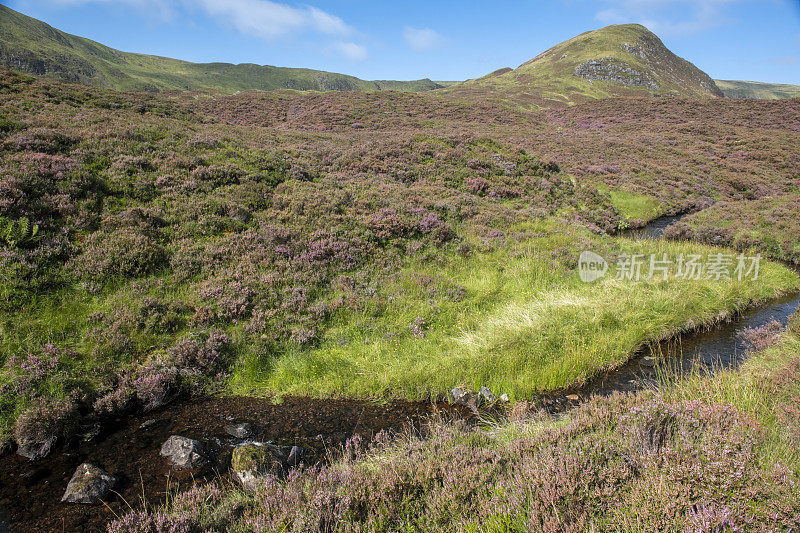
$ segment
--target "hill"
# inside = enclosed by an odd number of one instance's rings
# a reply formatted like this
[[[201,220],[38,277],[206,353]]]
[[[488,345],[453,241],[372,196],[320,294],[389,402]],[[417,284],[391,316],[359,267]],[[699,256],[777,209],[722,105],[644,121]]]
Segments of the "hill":
[[[43,76],[120,90],[141,90],[154,92],[166,90],[217,90],[227,92],[256,89],[263,90],[286,89],[306,90],[367,91],[387,90],[410,91],[424,91],[442,87],[430,80],[404,81],[366,81],[352,76],[308,69],[275,67],[249,64],[211,63],[195,63],[169,58],[119,51],[90,40],[62,32],[45,23],[0,5],[0,64],[12,69]]]
[[[478,79],[468,81],[452,87],[450,91],[464,95],[482,95],[512,101],[518,104],[550,107],[554,102],[571,103],[585,100],[621,96],[649,95],[694,98],[710,98],[724,95],[710,77],[691,63],[673,54],[655,34],[638,24],[608,26],[598,30],[586,32],[553,47],[515,69],[505,68]]]
[[[726,80],[715,80],[716,84],[723,92],[726,97],[735,98],[770,99],[795,98],[800,97],[800,86],[787,84],[778,84],[748,81]]]

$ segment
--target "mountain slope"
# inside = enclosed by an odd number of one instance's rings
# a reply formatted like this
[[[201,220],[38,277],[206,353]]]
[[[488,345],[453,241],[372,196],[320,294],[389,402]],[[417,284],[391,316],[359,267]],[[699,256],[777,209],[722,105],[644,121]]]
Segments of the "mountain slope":
[[[695,98],[719,97],[723,95],[710,77],[692,64],[669,51],[657,36],[639,24],[611,25],[601,29],[584,33],[553,47],[515,69],[501,69],[484,77],[453,86],[450,91],[466,95],[483,95],[511,101],[523,105],[551,105],[555,102],[567,103],[618,96],[643,95],[672,96]]]
[[[87,39],[62,32],[40,21],[0,5],[0,65],[29,73],[120,90],[218,90],[228,92],[253,89],[344,90],[374,91],[380,90],[424,91],[441,87],[428,79],[408,82],[394,81],[366,81],[352,76],[307,69],[287,68],[249,64],[209,63],[202,64],[149,55],[121,52]]]
[[[787,84],[777,84],[749,81],[727,80],[715,80],[716,84],[723,92],[726,97],[735,98],[770,99],[795,98],[800,97],[800,86]]]

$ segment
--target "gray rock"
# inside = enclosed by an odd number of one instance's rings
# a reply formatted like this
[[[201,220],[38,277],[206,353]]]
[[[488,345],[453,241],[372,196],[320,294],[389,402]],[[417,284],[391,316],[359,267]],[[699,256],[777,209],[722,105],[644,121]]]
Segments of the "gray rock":
[[[480,389],[479,393],[482,398],[488,403],[493,403],[497,402],[497,398],[489,388],[484,386]]]
[[[98,467],[89,463],[84,463],[78,467],[68,484],[65,492],[61,499],[62,502],[93,504],[101,500],[114,487],[117,482],[117,478]]]
[[[23,440],[18,443],[17,454],[27,458],[33,461],[41,459],[47,456],[50,452],[55,444],[57,439],[56,435],[53,434],[49,435],[38,435],[35,437]]]
[[[225,430],[227,434],[233,437],[240,439],[246,439],[250,437],[254,434],[254,429],[251,423],[243,422],[241,423],[231,424],[225,426]]]
[[[268,444],[254,443],[235,447],[231,459],[232,477],[241,484],[246,490],[255,491],[262,486],[268,476],[280,476],[284,471],[287,459],[289,454],[280,447]]]
[[[173,435],[163,444],[160,453],[163,457],[167,458],[173,467],[195,469],[203,467],[207,465],[209,461],[205,456],[205,451],[203,446],[199,441],[185,437]]]
[[[290,468],[296,468],[302,463],[305,456],[306,452],[302,447],[296,446],[292,446],[289,454],[287,460],[287,466]]]
[[[476,395],[464,388],[458,387],[451,390],[454,404],[463,406],[475,411],[476,411],[479,406],[480,400]]]

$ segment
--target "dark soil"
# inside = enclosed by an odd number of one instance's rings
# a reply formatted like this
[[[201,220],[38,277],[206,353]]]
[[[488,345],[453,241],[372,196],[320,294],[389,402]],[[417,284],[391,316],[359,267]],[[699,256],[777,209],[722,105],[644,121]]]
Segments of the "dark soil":
[[[278,405],[265,398],[224,397],[177,403],[157,412],[109,421],[98,438],[63,448],[42,460],[33,462],[15,454],[0,456],[0,507],[5,515],[0,520],[1,532],[4,518],[16,532],[75,531],[103,531],[107,522],[131,508],[141,507],[143,499],[151,504],[161,502],[168,490],[188,486],[209,477],[224,475],[224,456],[233,444],[241,442],[225,434],[225,426],[235,421],[248,421],[256,427],[255,440],[302,446],[309,451],[310,462],[322,460],[337,452],[348,438],[357,434],[368,440],[381,430],[398,431],[410,427],[420,427],[430,416],[466,417],[468,412],[443,404],[398,401],[386,404],[349,400],[316,400],[304,398],[288,398]],[[198,476],[190,472],[174,472],[159,454],[162,443],[173,434],[195,438],[220,450],[221,467]],[[67,484],[77,466],[84,462],[91,462],[120,478],[115,494],[109,496],[105,505],[66,504],[59,502]]]

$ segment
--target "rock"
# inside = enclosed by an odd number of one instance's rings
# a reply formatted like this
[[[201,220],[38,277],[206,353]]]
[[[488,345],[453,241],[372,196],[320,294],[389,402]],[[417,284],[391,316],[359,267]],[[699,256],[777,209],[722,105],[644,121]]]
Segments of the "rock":
[[[280,447],[268,444],[255,443],[236,447],[233,452],[231,460],[231,467],[233,478],[241,484],[246,490],[255,491],[264,484],[265,479],[269,476],[279,476],[283,473],[289,456]]]
[[[480,389],[479,394],[487,403],[491,404],[497,402],[497,398],[489,388],[484,386]]]
[[[18,442],[17,454],[27,458],[33,461],[41,459],[45,457],[49,454],[56,442],[57,438],[55,435],[37,435],[35,436]]]
[[[289,454],[287,460],[287,466],[290,468],[295,468],[299,466],[302,462],[307,452],[302,448],[298,446],[292,446]]]
[[[208,465],[208,460],[204,454],[204,447],[199,441],[185,437],[173,435],[163,444],[160,453],[164,457],[168,459],[172,466],[179,468],[197,469]]]
[[[144,430],[149,428],[155,425],[158,422],[154,419],[149,419],[142,423],[139,427],[139,429],[143,429]]]
[[[508,394],[504,393],[500,396],[500,401],[506,403],[510,402]]]
[[[243,422],[241,423],[231,424],[225,426],[225,432],[229,435],[236,438],[241,439],[246,439],[250,437],[254,434],[254,429],[251,423]]]
[[[642,358],[639,362],[640,365],[647,368],[651,368],[655,367],[657,362],[656,358],[649,356],[647,356]]]
[[[478,397],[466,389],[464,388],[458,387],[451,390],[454,404],[463,406],[475,411],[477,410],[480,401]]]
[[[117,478],[98,467],[89,463],[83,463],[76,470],[68,484],[65,492],[61,499],[62,502],[93,504],[101,500],[114,487],[117,482]]]

